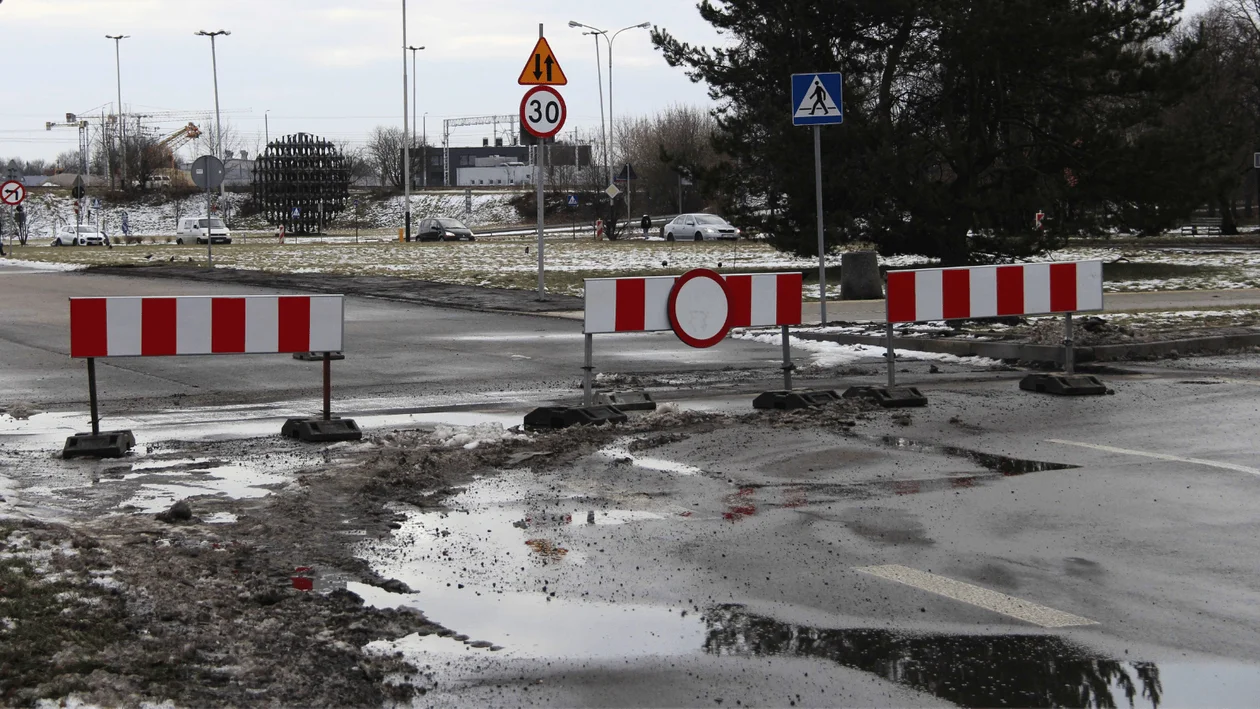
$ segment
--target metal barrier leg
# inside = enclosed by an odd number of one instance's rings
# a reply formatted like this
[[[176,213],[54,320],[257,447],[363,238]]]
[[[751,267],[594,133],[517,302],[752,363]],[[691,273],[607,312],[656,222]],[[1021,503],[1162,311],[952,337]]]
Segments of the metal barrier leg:
[[[92,435],[99,435],[98,399],[97,394],[95,366],[95,358],[87,358],[87,366],[89,386],[90,402],[90,415],[91,419]]]
[[[1068,375],[1074,375],[1074,352],[1073,329],[1073,313],[1069,312],[1065,314],[1064,330],[1065,362],[1065,373]]]
[[[890,390],[895,388],[895,357],[893,343],[893,323],[887,323],[886,328],[887,352],[886,356],[888,368],[888,387]]]
[[[589,407],[593,405],[593,393],[592,389],[593,385],[593,334],[585,334],[585,360],[583,382],[583,407]]]
[[[795,368],[791,360],[789,332],[789,327],[785,325],[781,329],[783,360],[784,391],[791,391],[793,387],[792,380],[792,372]]]
[[[331,352],[324,352],[323,363],[323,420],[327,421],[331,420]]]

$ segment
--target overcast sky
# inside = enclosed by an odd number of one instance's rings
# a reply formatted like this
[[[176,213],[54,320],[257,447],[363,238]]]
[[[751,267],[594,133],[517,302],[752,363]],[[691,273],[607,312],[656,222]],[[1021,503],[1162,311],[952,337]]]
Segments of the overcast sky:
[[[131,34],[122,43],[122,100],[128,112],[200,111],[214,108],[209,39],[194,36],[195,31],[228,29],[233,35],[217,39],[220,106],[252,152],[264,133],[264,113],[269,111],[271,137],[297,132],[315,133],[336,141],[361,142],[374,125],[402,123],[401,0],[4,0],[0,6],[0,53],[10,65],[0,89],[0,157],[51,158],[78,145],[74,129],[44,130],[45,121],[62,121],[67,111],[86,116],[112,111],[116,100],[114,43],[105,34]],[[515,82],[536,40],[540,21],[570,83],[561,90],[570,110],[566,131],[574,127],[597,130],[600,118],[594,40],[567,26],[570,19],[611,31],[646,20],[690,42],[709,45],[723,41],[699,16],[693,0],[635,0],[627,2],[564,0],[408,0],[408,44],[427,47],[418,56],[419,108],[431,143],[440,144],[443,118],[517,113],[524,89]],[[705,89],[666,65],[643,30],[629,30],[616,39],[614,61],[615,115],[647,114],[674,103],[710,105]],[[465,128],[452,135],[453,144],[477,144],[492,131],[488,128]],[[1204,8],[1210,0],[1188,0],[1191,12]],[[167,133],[187,121],[166,121]]]

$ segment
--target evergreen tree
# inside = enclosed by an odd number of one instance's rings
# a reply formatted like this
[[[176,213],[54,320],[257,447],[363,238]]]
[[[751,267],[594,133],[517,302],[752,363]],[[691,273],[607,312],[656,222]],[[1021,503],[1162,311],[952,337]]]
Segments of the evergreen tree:
[[[738,164],[724,175],[728,193],[748,196],[731,211],[770,234],[776,246],[802,254],[816,253],[812,134],[790,124],[790,74],[814,71],[841,71],[845,76],[845,125],[823,129],[824,206],[828,243],[874,241],[884,253],[913,252],[939,256],[949,263],[967,262],[974,251],[1017,253],[1049,245],[1069,234],[1103,227],[1117,216],[1114,174],[1127,174],[1153,118],[1176,91],[1179,65],[1166,39],[1177,24],[1183,0],[829,0],[705,0],[698,5],[702,16],[733,42],[724,48],[695,47],[658,28],[652,38],[671,65],[684,67],[691,79],[707,84],[718,105],[715,147]],[[1049,230],[1033,232],[1035,212],[1047,212]]]

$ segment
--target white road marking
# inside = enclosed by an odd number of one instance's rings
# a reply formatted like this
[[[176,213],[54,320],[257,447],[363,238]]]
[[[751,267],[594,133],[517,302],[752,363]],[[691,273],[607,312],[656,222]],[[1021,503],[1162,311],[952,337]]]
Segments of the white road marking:
[[[859,572],[896,582],[1047,628],[1054,628],[1098,624],[1091,620],[977,586],[934,574],[899,565],[886,565],[856,568]]]
[[[1193,458],[1189,458],[1166,454],[1134,450],[1102,445],[1048,438],[1046,442],[1074,446],[1106,452],[1137,456],[1174,462],[1179,462],[1213,467],[1260,476],[1260,469],[1229,463]]]

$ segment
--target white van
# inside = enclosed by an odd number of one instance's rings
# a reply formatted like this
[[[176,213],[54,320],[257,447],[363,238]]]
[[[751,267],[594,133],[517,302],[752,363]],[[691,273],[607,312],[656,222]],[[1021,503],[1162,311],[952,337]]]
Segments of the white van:
[[[176,235],[176,243],[181,245],[194,240],[198,244],[205,244],[208,240],[214,244],[228,244],[232,243],[230,232],[219,217],[190,217],[180,219]]]

